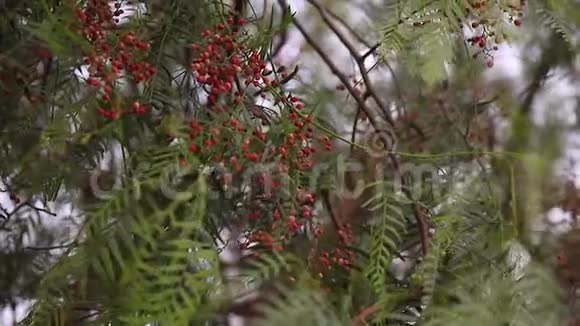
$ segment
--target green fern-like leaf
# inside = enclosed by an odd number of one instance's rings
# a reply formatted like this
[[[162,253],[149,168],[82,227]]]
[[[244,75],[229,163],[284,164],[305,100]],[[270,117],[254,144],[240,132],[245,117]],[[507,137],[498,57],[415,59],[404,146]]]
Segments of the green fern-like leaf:
[[[541,320],[541,325],[561,325],[565,316],[559,292],[553,278],[548,274],[546,270],[532,264],[527,268],[526,276],[518,281],[509,275],[499,272],[490,272],[480,271],[460,279],[461,285],[455,288],[454,292],[459,304],[452,306],[446,305],[433,308],[425,324],[429,326],[448,325],[464,325],[468,324],[493,325],[501,324],[518,325],[535,325]]]
[[[546,26],[555,32],[562,36],[563,39],[567,42],[570,47],[575,43],[575,36],[576,30],[574,26],[569,19],[564,19],[560,11],[555,9],[561,8],[565,8],[567,6],[563,4],[568,1],[562,1],[562,3],[555,8],[550,8],[550,6],[544,5],[537,3],[530,3],[533,9],[534,14],[537,15],[541,22]],[[571,13],[578,10],[571,7]]]
[[[396,8],[395,13],[390,15],[382,29],[382,38],[380,52],[383,58],[399,55],[405,59],[407,65],[416,75],[420,77],[430,86],[446,77],[445,64],[449,64],[453,61],[455,44],[452,37],[462,34],[458,22],[465,20],[465,12],[471,6],[467,1],[447,0],[445,1],[420,1],[398,2],[392,7]]]
[[[435,291],[439,274],[440,262],[448,253],[454,241],[457,241],[457,234],[459,231],[458,225],[463,221],[456,216],[438,216],[433,219],[434,229],[436,230],[434,235],[430,242],[429,250],[420,265],[417,271],[413,274],[413,278],[417,279],[422,287],[423,293],[421,300],[422,305],[427,308],[431,305]]]
[[[335,311],[328,303],[318,289],[311,289],[307,287],[298,286],[293,289],[286,289],[281,292],[288,294],[283,298],[272,298],[272,302],[262,309],[267,316],[260,320],[256,325],[270,325],[291,326],[295,325],[314,326],[332,326],[349,325],[346,321],[335,313]]]
[[[373,288],[377,293],[381,293],[386,287],[386,283],[389,266],[391,265],[393,256],[398,250],[406,229],[406,221],[401,209],[395,206],[390,203],[390,197],[386,194],[381,193],[366,203],[370,211],[380,211],[379,220],[376,224],[372,226],[371,235],[371,241],[369,253],[369,260],[366,268],[365,273]]]
[[[445,64],[450,64],[453,59],[454,53],[454,45],[447,30],[439,27],[433,27],[430,31],[423,34],[417,39],[416,43],[418,46],[418,63],[419,63],[417,72],[420,77],[426,82],[428,86],[432,86],[439,81],[446,77],[446,73]]]

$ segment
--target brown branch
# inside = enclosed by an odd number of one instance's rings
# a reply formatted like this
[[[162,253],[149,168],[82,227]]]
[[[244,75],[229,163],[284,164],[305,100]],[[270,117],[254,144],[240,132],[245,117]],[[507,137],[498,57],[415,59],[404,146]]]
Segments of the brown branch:
[[[362,77],[365,83],[366,88],[370,95],[379,107],[383,113],[389,112],[386,105],[377,94],[374,88],[364,65],[364,58],[359,54],[354,46],[330,19],[324,8],[314,0],[308,0],[308,2],[316,8],[320,14],[323,20],[340,40],[350,53],[357,64]],[[387,122],[392,126],[395,124],[389,114],[385,116]]]
[[[375,45],[372,45],[361,36],[341,17],[331,10],[327,9],[328,14],[334,19],[340,23],[346,30],[362,44],[370,49],[362,55],[362,59],[364,60],[377,49],[380,45],[380,43],[376,43]],[[356,133],[358,125],[358,121],[360,117],[361,111],[360,107],[357,107],[352,129],[351,140],[351,153],[354,149],[354,146],[356,138]],[[362,97],[366,100],[370,94],[368,92]],[[367,73],[371,70],[369,69]]]
[[[378,49],[380,43],[371,44],[361,36],[341,17],[329,9],[325,8],[326,13],[341,24],[351,35],[357,39],[357,41],[369,48],[360,58],[362,62]],[[384,61],[384,64],[390,72],[393,79],[393,84],[399,100],[404,107],[406,107],[406,101],[405,101],[400,83],[392,67],[388,62]],[[422,129],[414,122],[406,122],[407,126],[416,131],[422,139],[426,139],[426,136]],[[309,0],[309,2],[320,10],[320,5],[314,2],[314,0]],[[363,70],[368,74],[372,68],[368,70]],[[351,52],[355,57],[356,60],[356,53]],[[389,112],[384,112],[385,116],[389,114]],[[337,36],[341,37],[338,33]]]
[[[380,309],[379,305],[376,303],[374,304],[369,306],[363,309],[354,317],[352,321],[352,325],[355,326],[364,325],[367,318],[378,311]]]
[[[287,43],[288,39],[288,34],[287,29],[284,29],[280,35],[280,39],[276,46],[273,50],[272,52],[272,56],[273,58],[277,56],[282,48]],[[289,12],[289,8],[285,0],[280,0],[282,9],[282,16],[283,18],[285,15],[292,14]],[[273,11],[272,14],[273,16]]]
[[[331,10],[327,8],[326,10],[327,14],[337,21],[346,29],[362,44],[370,48],[374,47],[361,36],[341,17]],[[378,47],[379,44],[375,45]]]
[[[365,99],[356,91],[347,78],[322,49],[307,32],[300,22],[294,17],[292,17],[292,22],[300,32],[308,43],[320,57],[333,73],[344,85],[350,94],[355,100],[358,105],[360,110],[367,116],[373,128],[379,133],[386,147],[389,143],[388,136],[384,135],[376,117],[366,104]],[[385,114],[389,112],[386,107],[382,102],[372,88],[368,75],[364,66],[364,58],[358,54],[353,46],[328,18],[322,7],[312,0],[307,0],[317,8],[325,22],[341,40],[342,43],[346,46],[353,57],[355,58],[370,95]],[[414,202],[414,213],[417,224],[420,229],[421,246],[423,255],[427,253],[429,242],[429,233],[427,221],[421,210],[420,204],[412,198],[410,190],[410,184],[404,181],[403,186],[403,191],[407,198]],[[392,162],[395,171],[400,171],[400,164],[398,159],[390,150],[387,155]],[[393,127],[394,123],[388,115],[385,120]],[[285,3],[285,0],[277,0],[282,7]]]
[[[331,17],[339,22],[351,35],[357,39],[357,41],[369,48],[361,57],[362,60],[364,60],[378,49],[381,43],[379,42],[372,44],[367,41],[354,30],[343,18],[339,16],[330,9],[326,8],[325,10]],[[388,62],[384,62],[393,77],[393,81],[397,90],[397,92],[402,103],[404,103],[401,90],[400,85],[394,71]],[[367,72],[370,72],[370,68]],[[313,3],[313,5],[317,5]]]
[[[403,193],[409,200],[413,201],[413,214],[419,229],[419,232],[421,244],[421,251],[424,257],[427,254],[429,245],[429,226],[427,222],[427,219],[422,210],[421,204],[413,198],[411,191],[411,183],[407,177],[400,175]],[[391,154],[390,157],[396,172],[399,172],[400,170],[399,162],[396,156]]]
[[[358,106],[357,108],[353,124],[352,132],[351,137],[351,152],[354,150],[355,146],[354,146],[356,139],[356,134],[358,125],[358,121],[360,117],[361,110]]]
[[[336,230],[340,230],[344,225],[342,221],[338,219],[332,207],[332,205],[330,199],[330,192],[327,190],[323,190],[322,193],[322,197],[324,204],[326,207],[328,211],[332,221],[336,229]]]
[[[233,30],[235,34],[239,31],[240,27],[238,23],[239,19],[244,15],[245,10],[246,0],[235,0],[234,3],[233,12],[233,16],[235,24],[234,23]]]
[[[377,43],[372,46],[369,46],[369,50],[368,50],[360,57],[364,60],[373,53],[377,50],[380,45],[380,43]]]
[[[43,247],[39,247],[29,246],[25,247],[26,250],[39,251],[47,251],[59,249],[64,249],[69,248],[77,243],[75,242],[71,242],[73,243],[63,245],[47,246]]]
[[[429,239],[429,227],[425,217],[419,203],[415,202],[413,205],[413,213],[417,223],[420,233],[421,247],[421,251],[424,257],[428,253]]]
[[[529,114],[532,108],[533,103],[542,86],[544,82],[548,77],[548,74],[551,68],[552,68],[551,63],[545,62],[548,60],[543,60],[536,71],[532,81],[530,85],[528,86],[526,95],[521,106],[521,113],[525,115]]]
[[[29,203],[25,203],[26,206],[36,211],[45,213],[46,214],[57,217],[57,214],[50,211],[46,209],[34,206],[33,205]]]
[[[380,43],[373,45],[372,46],[359,35],[341,18],[324,8],[314,0],[309,0],[307,1],[318,10],[323,20],[337,36],[348,50],[355,60],[358,66],[367,90],[367,94],[372,97],[383,113],[386,121],[392,126],[394,126],[394,122],[386,105],[380,98],[373,87],[367,71],[364,65],[365,59],[379,47]],[[328,17],[327,14],[340,22],[349,32],[363,44],[370,48],[368,51],[361,56],[357,52],[353,45]],[[405,101],[400,84],[391,66],[386,61],[385,63],[393,78],[393,83],[401,104],[405,105]],[[426,139],[426,136],[422,129],[416,124],[412,122],[407,122],[406,125],[417,132],[422,139]]]
[[[355,100],[361,109],[367,116],[372,126],[377,130],[381,130],[378,122],[375,116],[359,93],[350,83],[347,77],[336,65],[322,49],[307,32],[302,24],[294,17],[292,17],[292,22],[304,37],[306,41],[321,58],[331,71],[344,85],[350,94]],[[279,5],[284,5],[285,1],[283,0],[278,0]]]

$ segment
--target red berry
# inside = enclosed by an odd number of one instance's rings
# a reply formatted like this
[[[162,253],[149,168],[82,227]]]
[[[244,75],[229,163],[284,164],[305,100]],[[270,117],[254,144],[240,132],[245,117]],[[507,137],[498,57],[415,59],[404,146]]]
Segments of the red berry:
[[[259,158],[259,155],[257,153],[254,152],[246,154],[246,159],[248,159],[248,160],[253,162],[257,162]]]
[[[88,84],[93,87],[97,87],[100,86],[100,82],[95,78],[93,77],[89,77],[87,80],[87,84]]]

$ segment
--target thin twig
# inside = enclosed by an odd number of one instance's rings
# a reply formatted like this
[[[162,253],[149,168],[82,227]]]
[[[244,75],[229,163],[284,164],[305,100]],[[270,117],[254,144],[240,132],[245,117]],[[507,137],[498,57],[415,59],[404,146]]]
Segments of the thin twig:
[[[427,218],[423,212],[421,204],[416,200],[413,197],[411,190],[411,183],[408,178],[406,178],[402,175],[400,175],[401,179],[402,189],[403,193],[408,199],[413,201],[413,214],[415,218],[419,231],[420,238],[421,244],[421,251],[424,257],[428,253],[429,241],[429,226],[427,222]],[[399,162],[395,155],[390,155],[391,160],[395,171],[399,173],[400,169]]]
[[[378,122],[375,116],[357,90],[349,83],[349,79],[347,77],[336,65],[322,49],[307,32],[302,24],[294,17],[292,17],[292,22],[304,37],[306,41],[321,58],[331,71],[344,85],[350,94],[355,100],[362,110],[367,116],[372,126],[377,130],[381,130]],[[285,1],[283,0],[278,0],[280,5],[284,5]]]
[[[26,250],[39,251],[47,251],[59,249],[63,249],[68,248],[76,244],[76,242],[72,242],[72,243],[64,245],[47,246],[43,247],[37,247],[29,246],[25,247]]]
[[[330,200],[330,192],[326,190],[325,189],[322,193],[322,198],[325,206],[326,206],[332,221],[337,231],[343,228],[343,222],[340,220],[338,218],[334,212]]]
[[[357,108],[353,124],[352,132],[351,137],[351,152],[354,150],[355,146],[354,146],[356,138],[356,134],[358,125],[358,121],[360,117],[361,110],[360,107],[357,107]]]
[[[26,206],[39,212],[42,212],[52,216],[57,216],[57,214],[50,211],[46,209],[34,206],[33,205],[29,203],[25,203]]]
[[[330,9],[327,8],[325,9],[329,16],[338,21],[351,35],[357,39],[357,41],[369,48],[361,57],[364,60],[369,56],[375,52],[380,46],[380,42],[373,44],[367,41],[350,26],[345,20]],[[389,63],[385,61],[384,63],[387,67],[393,77],[393,81],[397,90],[397,92],[402,103],[404,104],[404,102],[400,85],[394,71]],[[374,66],[367,70],[367,74],[371,71]]]
[[[287,29],[284,29],[281,34],[279,42],[276,45],[272,52],[272,58],[274,58],[278,55],[280,51],[288,41],[288,34]],[[280,2],[284,5],[281,5],[282,9],[282,17],[289,14],[288,6],[285,0],[280,0]],[[272,11],[272,15],[274,14]]]
[[[331,10],[327,8],[326,10],[327,14],[337,21],[346,29],[362,44],[370,48],[374,47],[373,46],[355,31],[344,19]],[[377,46],[378,48],[378,43]]]
[[[375,303],[375,304],[369,306],[363,309],[353,318],[352,323],[353,326],[365,325],[367,323],[365,322],[368,318],[368,317],[380,310],[380,308],[379,304]]]
[[[300,22],[294,17],[292,17],[292,22],[300,32],[308,43],[320,57],[329,68],[335,76],[339,78],[359,106],[360,110],[367,116],[373,128],[378,132],[386,147],[389,143],[388,136],[384,135],[376,117],[366,104],[366,102],[350,83],[348,79],[334,63],[329,57],[307,32]],[[332,22],[330,22],[323,9],[313,0],[308,1],[317,7],[326,23],[329,25],[356,59],[366,84],[368,90],[384,113],[388,112],[385,106],[372,89],[364,65],[364,61],[354,48],[351,43],[347,41],[343,34],[338,31]],[[420,204],[412,198],[409,182],[403,179],[403,191],[406,196],[414,202],[413,207],[415,219],[420,230],[421,245],[423,256],[427,253],[429,241],[429,232],[426,218],[422,212]],[[395,171],[400,171],[400,164],[398,159],[391,150],[387,153],[393,165]],[[282,7],[285,3],[285,0],[277,0]],[[394,124],[390,117],[386,120],[393,126]]]
[[[360,57],[364,60],[373,53],[377,50],[380,45],[380,43],[373,44],[375,45],[369,47],[369,49]]]
[[[413,205],[413,213],[419,228],[420,233],[421,245],[421,251],[424,257],[428,253],[429,240],[429,227],[426,221],[425,215],[424,215],[419,203],[415,202]]]
[[[527,93],[525,97],[521,106],[521,114],[527,115],[531,111],[533,103],[542,86],[544,82],[548,77],[548,73],[552,67],[551,63],[546,62],[546,60],[543,60],[536,72],[532,81],[530,85],[527,90]]]
[[[386,104],[382,101],[376,92],[368,75],[364,62],[364,58],[359,54],[354,46],[329,18],[324,8],[314,0],[308,0],[308,2],[316,8],[320,14],[323,20],[340,40],[350,53],[357,64],[362,77],[365,83],[366,88],[370,95],[381,110],[383,112],[388,112]],[[391,126],[395,126],[391,117],[387,114],[386,120]]]

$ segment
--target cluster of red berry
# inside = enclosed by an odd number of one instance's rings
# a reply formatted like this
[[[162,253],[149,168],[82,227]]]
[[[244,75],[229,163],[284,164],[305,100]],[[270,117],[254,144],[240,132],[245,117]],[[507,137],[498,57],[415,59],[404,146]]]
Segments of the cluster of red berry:
[[[133,31],[123,32],[118,26],[119,21],[118,17],[124,14],[122,7],[123,1],[119,0],[111,7],[108,0],[89,0],[84,8],[76,8],[75,13],[80,26],[79,33],[90,43],[90,50],[85,52],[84,63],[88,66],[89,76],[86,81],[88,85],[99,90],[101,94],[102,107],[97,110],[98,114],[108,119],[116,119],[125,113],[144,114],[146,110],[144,105],[136,101],[123,110],[119,99],[115,100],[115,84],[122,76],[124,71],[136,85],[151,78],[156,73],[156,68],[144,60],[147,56],[150,44],[138,38]]]
[[[523,9],[526,5],[525,0],[514,0],[507,3],[492,1],[483,1],[475,1],[471,3],[471,9],[468,9],[468,13],[471,17],[472,22],[470,27],[475,30],[476,35],[468,38],[466,41],[475,49],[474,58],[482,57],[485,61],[487,66],[490,68],[494,66],[494,56],[493,52],[498,50],[498,44],[502,43],[505,39],[505,35],[496,35],[496,23],[505,21],[506,17],[509,22],[518,27],[522,25]],[[412,25],[416,28],[420,28],[434,21],[424,17],[414,21]]]
[[[316,239],[322,232],[314,214],[315,195],[304,190],[306,185],[301,184],[300,176],[313,168],[313,154],[319,150],[332,151],[332,139],[323,135],[317,135],[314,127],[312,113],[307,113],[304,102],[284,89],[284,85],[291,77],[284,67],[276,67],[268,64],[257,50],[245,46],[245,35],[241,28],[246,23],[244,19],[231,16],[213,28],[202,32],[200,41],[191,45],[192,59],[189,68],[196,82],[196,87],[206,98],[205,109],[213,115],[205,121],[199,118],[189,121],[188,127],[190,139],[188,150],[198,156],[211,157],[216,163],[232,172],[228,182],[234,183],[247,177],[247,169],[252,169],[258,162],[275,168],[251,173],[251,196],[239,209],[238,218],[247,222],[248,228],[245,239],[239,246],[243,249],[253,248],[254,253],[259,254],[258,248],[269,250],[282,250],[300,234],[309,229]],[[354,253],[337,248],[326,266],[333,264],[347,266],[353,259]],[[257,105],[261,101],[269,101],[273,107]],[[297,182],[284,182],[288,176]],[[282,189],[283,184],[290,189]],[[349,233],[345,228],[342,233]]]
[[[245,48],[242,37],[235,30],[246,22],[242,18],[235,21],[233,17],[229,17],[226,24],[218,24],[214,30],[207,30],[202,33],[203,42],[190,45],[194,53],[190,68],[199,86],[207,96],[207,108],[216,113],[224,113],[220,128],[212,128],[208,134],[205,123],[191,120],[189,127],[192,143],[189,148],[191,152],[215,151],[212,147],[224,140],[231,143],[233,135],[242,135],[240,147],[242,151],[240,157],[229,158],[233,168],[237,167],[241,158],[254,163],[259,161],[267,163],[275,161],[282,165],[288,164],[299,170],[309,170],[312,166],[312,154],[316,152],[315,139],[319,141],[328,152],[332,149],[330,139],[322,137],[315,138],[311,115],[303,113],[304,105],[297,97],[285,93],[280,86],[288,76],[284,69],[270,70],[257,51]],[[279,139],[267,146],[271,124],[286,125],[287,132],[283,135],[285,139]],[[270,118],[277,113],[272,109],[256,104],[255,96],[266,98],[270,95],[280,112],[275,122]],[[252,126],[248,119],[244,119],[244,112],[261,122]],[[213,116],[212,123],[217,119]],[[224,159],[218,156],[218,161]]]
[[[318,256],[318,261],[320,264],[319,269],[321,272],[321,276],[323,276],[325,271],[330,269],[334,266],[339,266],[348,271],[355,261],[356,256],[352,250],[347,248],[353,244],[353,235],[352,230],[348,224],[339,228],[337,232],[338,238],[337,246],[333,247],[328,250],[322,250]]]
[[[498,51],[498,46],[504,39],[504,35],[496,35],[496,30],[494,26],[496,20],[489,19],[489,12],[493,12],[498,4],[486,1],[477,1],[471,4],[473,9],[470,13],[474,16],[474,20],[471,24],[472,28],[477,30],[477,35],[468,38],[467,41],[473,47],[477,49],[473,56],[476,58],[481,56],[486,61],[486,65],[490,68],[494,66],[494,58],[493,51]],[[522,0],[515,4],[508,4],[501,8],[500,12],[503,16],[498,18],[504,18],[507,14],[507,19],[516,26],[521,26],[522,22],[523,8],[526,2]]]

